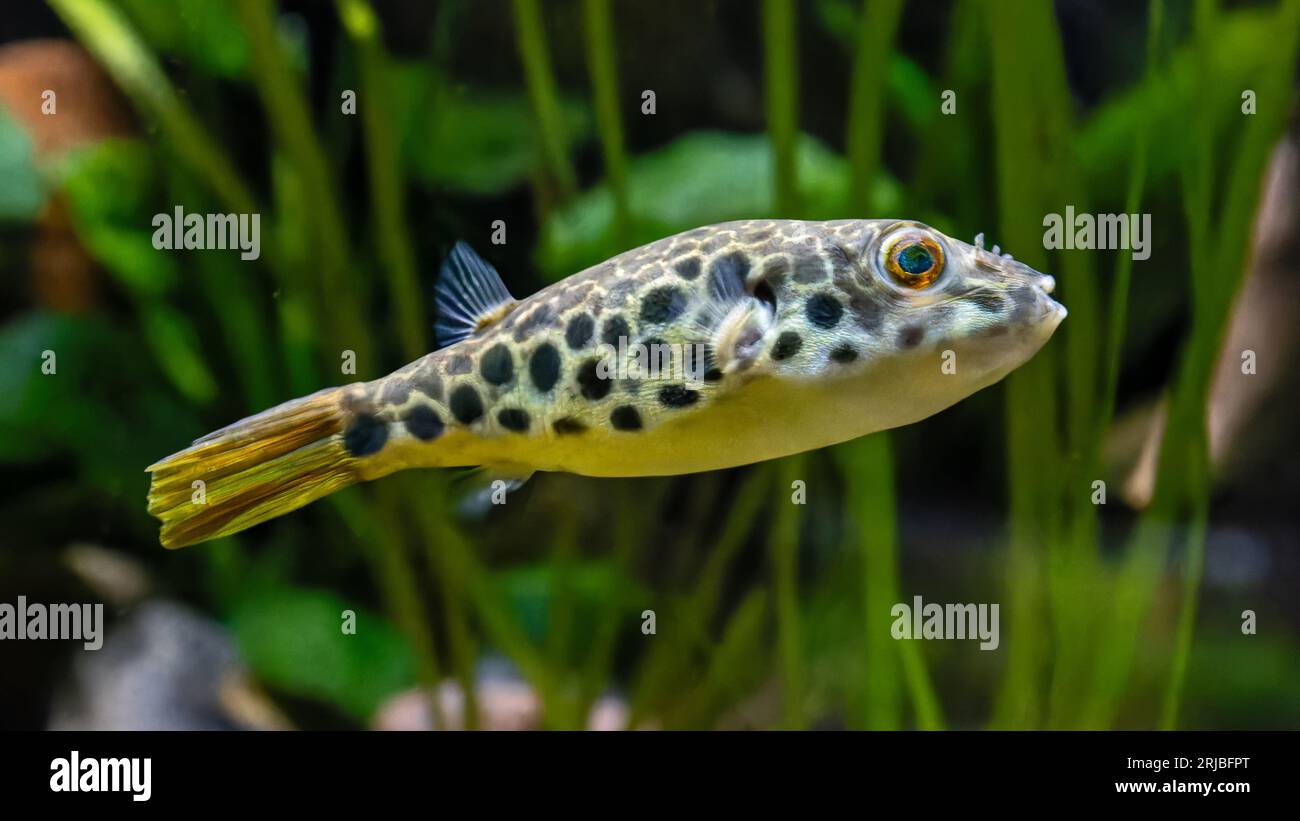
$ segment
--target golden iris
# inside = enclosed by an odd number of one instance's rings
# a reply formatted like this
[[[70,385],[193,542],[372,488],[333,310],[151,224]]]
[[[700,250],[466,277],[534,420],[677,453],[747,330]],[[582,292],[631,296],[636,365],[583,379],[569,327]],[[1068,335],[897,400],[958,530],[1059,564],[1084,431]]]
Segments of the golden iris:
[[[891,276],[903,286],[914,289],[922,289],[934,282],[942,272],[944,265],[944,254],[938,243],[927,237],[912,236],[900,239],[891,246],[886,258],[886,267]]]

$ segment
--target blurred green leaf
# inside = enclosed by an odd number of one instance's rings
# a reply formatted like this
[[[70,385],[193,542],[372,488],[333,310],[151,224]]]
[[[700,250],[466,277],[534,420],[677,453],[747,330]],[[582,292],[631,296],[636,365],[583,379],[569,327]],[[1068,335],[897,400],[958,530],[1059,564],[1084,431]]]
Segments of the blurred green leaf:
[[[0,104],[0,178],[5,181],[0,187],[0,221],[29,221],[34,218],[44,201],[45,193],[41,178],[34,164],[31,141],[18,122]]]
[[[424,182],[483,196],[499,194],[527,180],[530,174],[544,163],[533,112],[525,95],[494,92],[449,84],[424,66],[408,65],[395,69],[395,83],[400,90],[399,117],[408,124],[405,150],[412,173]],[[568,148],[587,138],[592,128],[592,116],[587,103],[569,96],[560,99],[560,112]]]
[[[662,148],[632,160],[629,167],[629,195],[633,220],[632,243],[638,245],[696,226],[730,220],[768,216],[772,199],[772,152],[767,136],[694,131]],[[565,276],[625,250],[614,242],[614,199],[605,183],[574,198],[543,226],[538,264],[552,279]],[[825,219],[847,216],[849,170],[847,161],[810,136],[801,135],[797,153],[797,176],[806,219]],[[878,179],[872,200],[881,214],[897,209],[901,194],[894,179]]]
[[[94,405],[86,402],[64,408],[58,413],[50,413],[59,401],[69,379],[59,380],[58,369],[61,357],[65,372],[76,360],[77,352],[86,346],[78,343],[78,329],[71,319],[54,314],[28,314],[8,323],[0,331],[0,461],[7,463],[21,462],[47,454],[79,426],[93,423]],[[54,353],[55,374],[42,374],[43,353],[48,350]]]
[[[129,140],[109,140],[68,156],[60,170],[61,187],[68,201],[76,234],[88,251],[137,299],[143,334],[161,367],[179,391],[194,402],[205,403],[217,396],[217,384],[202,356],[199,336],[188,317],[161,299],[178,283],[180,267],[175,254],[180,252],[154,249],[152,220],[159,202],[153,152],[145,143]]]
[[[495,581],[519,623],[535,643],[542,644],[545,640],[549,630],[551,610],[562,573],[574,607],[572,631],[574,635],[589,635],[595,632],[595,621],[606,609],[608,602],[623,602],[620,611],[640,610],[630,603],[648,600],[648,593],[611,561],[603,560],[563,565],[542,563],[513,568],[497,575]]]
[[[158,296],[170,290],[178,281],[179,271],[174,252],[156,250],[152,244],[152,218],[159,201],[155,168],[157,160],[154,149],[142,142],[127,140],[110,140],[68,155],[59,171],[61,190],[66,195],[77,235],[90,254],[130,291],[143,296]]]
[[[140,500],[148,482],[142,467],[201,430],[189,407],[177,402],[174,394],[159,389],[156,372],[148,367],[148,359],[133,330],[115,327],[102,317],[79,317],[48,312],[33,312],[16,317],[0,329],[0,463],[22,463],[34,460],[73,457],[81,490],[107,494],[130,503],[142,520],[146,517]],[[54,353],[55,372],[42,372],[45,351]]]
[[[142,324],[145,338],[164,371],[183,394],[197,403],[209,403],[217,394],[219,386],[202,358],[198,336],[189,320],[167,303],[159,300],[142,307]]]
[[[886,57],[885,82],[888,104],[902,114],[907,125],[916,130],[923,130],[939,118],[938,91],[929,76],[919,63],[904,54],[892,52]],[[840,44],[847,54],[853,55],[858,48],[854,33],[859,31],[864,4],[859,0],[818,0],[813,6],[815,15],[824,31]]]
[[[1206,100],[1219,100],[1235,114],[1244,89],[1254,89],[1267,74],[1272,55],[1258,44],[1273,42],[1276,16],[1270,9],[1251,9],[1219,15],[1209,50],[1210,65],[1201,67],[1207,57],[1189,43],[1173,51],[1162,70],[1102,104],[1079,132],[1077,142],[1078,159],[1093,191],[1114,193],[1114,201],[1119,203],[1127,189],[1129,155],[1139,130],[1143,130],[1150,142],[1148,173],[1154,184],[1167,179],[1190,158],[1195,141],[1187,139],[1187,127]],[[1217,126],[1226,128],[1232,117],[1218,117]]]
[[[230,622],[244,657],[258,678],[288,693],[330,702],[362,722],[371,716],[384,699],[416,683],[415,668],[410,649],[398,631],[385,619],[326,592],[281,586],[265,588],[247,596],[235,606]],[[343,612],[351,609],[356,615],[356,634],[343,633]]]
[[[245,34],[235,18],[228,0],[172,0],[162,14],[156,0],[115,0],[149,42],[162,53],[183,59],[186,64],[227,79],[238,79],[247,76],[249,60],[249,47]]]

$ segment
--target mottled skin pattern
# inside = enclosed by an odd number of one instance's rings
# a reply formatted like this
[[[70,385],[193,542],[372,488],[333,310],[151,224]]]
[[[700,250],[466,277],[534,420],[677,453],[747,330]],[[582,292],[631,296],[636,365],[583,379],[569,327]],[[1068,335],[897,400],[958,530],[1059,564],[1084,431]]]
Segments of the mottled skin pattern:
[[[346,388],[344,442],[367,480],[407,467],[486,465],[521,477],[535,470],[562,470],[591,475],[647,475],[685,473],[747,463],[834,443],[925,417],[1000,378],[1039,349],[1065,314],[1048,296],[1051,280],[1010,259],[949,238],[917,223],[883,220],[796,221],[751,219],[694,229],[620,254],[521,300],[497,322],[455,345],[429,354],[386,377]],[[689,383],[678,366],[671,378],[601,379],[595,375],[600,341],[618,346],[620,336],[632,342],[706,345],[707,358]],[[946,250],[947,269],[933,286],[915,293],[891,284],[879,261],[889,239],[909,230],[936,237]],[[956,357],[956,374],[941,371],[944,350]]]

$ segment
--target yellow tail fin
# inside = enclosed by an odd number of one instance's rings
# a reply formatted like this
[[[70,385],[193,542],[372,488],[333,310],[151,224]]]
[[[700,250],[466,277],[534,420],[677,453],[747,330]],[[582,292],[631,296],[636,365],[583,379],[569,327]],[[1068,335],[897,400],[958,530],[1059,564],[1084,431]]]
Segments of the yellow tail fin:
[[[342,404],[343,388],[331,388],[280,405],[197,439],[191,446],[146,468],[152,475],[147,511],[162,521],[160,540],[165,547],[174,548],[228,535],[296,509],[359,480],[354,459],[347,450],[340,435],[347,417]]]

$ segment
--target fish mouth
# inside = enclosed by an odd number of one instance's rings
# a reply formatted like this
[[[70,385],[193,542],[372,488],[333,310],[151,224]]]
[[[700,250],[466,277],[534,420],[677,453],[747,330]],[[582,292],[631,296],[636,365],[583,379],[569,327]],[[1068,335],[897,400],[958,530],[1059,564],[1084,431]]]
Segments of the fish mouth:
[[[1063,304],[1049,296],[1054,292],[1056,283],[1055,278],[1049,275],[1041,275],[1040,280],[1036,283],[1042,294],[1042,301],[1044,305],[1044,310],[1041,316],[1042,319],[1056,318],[1054,320],[1057,324],[1068,315],[1068,311]]]

